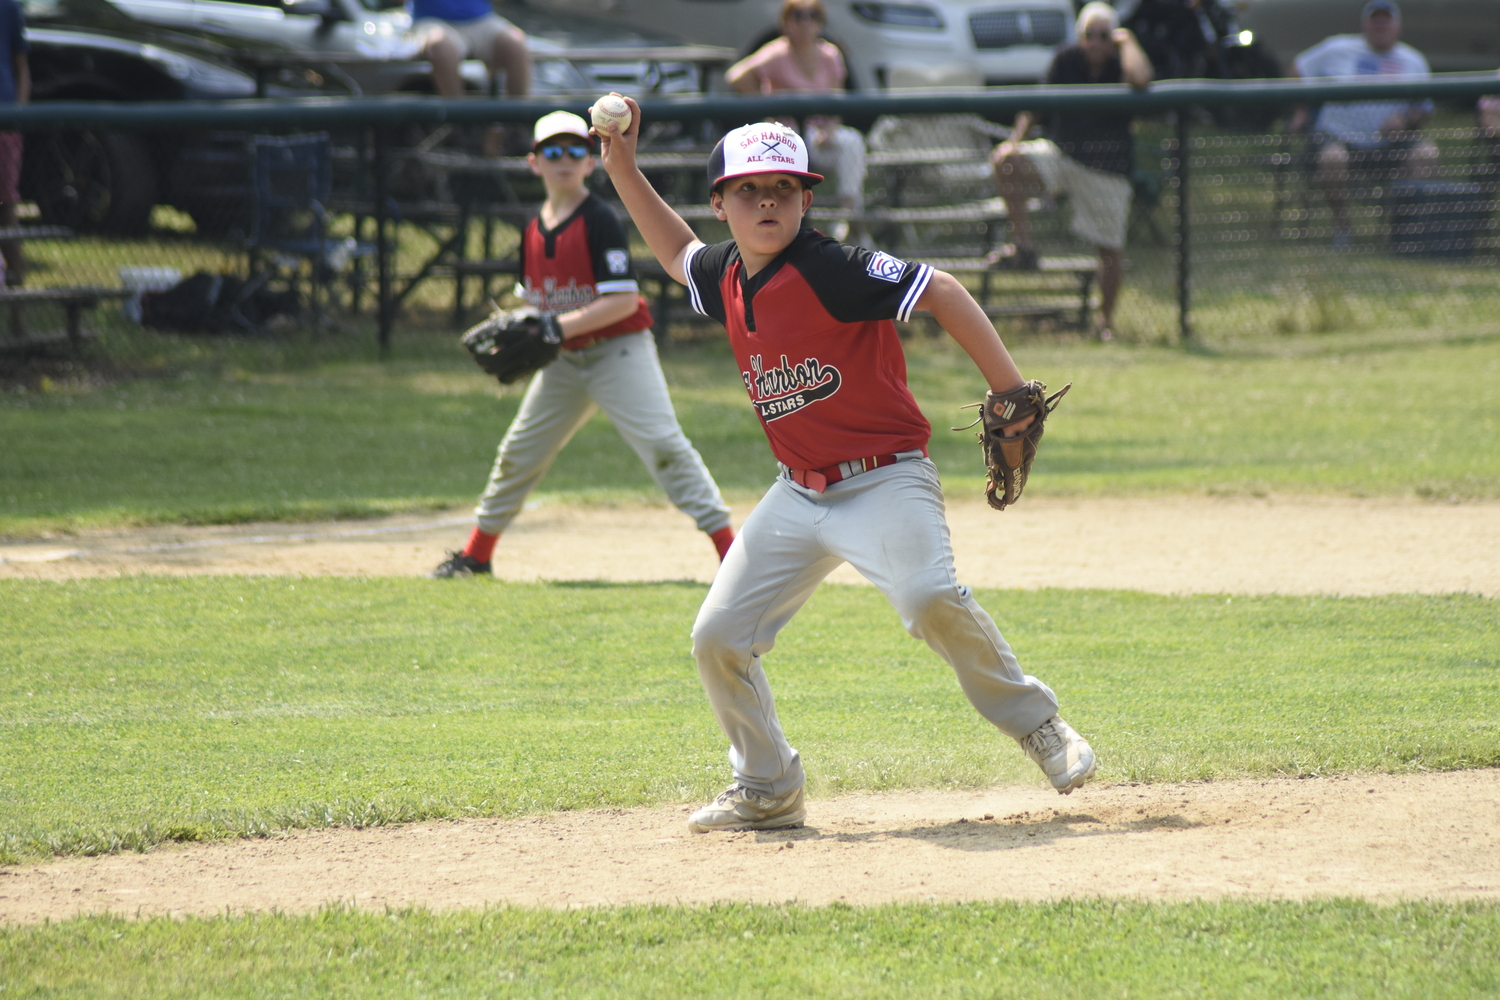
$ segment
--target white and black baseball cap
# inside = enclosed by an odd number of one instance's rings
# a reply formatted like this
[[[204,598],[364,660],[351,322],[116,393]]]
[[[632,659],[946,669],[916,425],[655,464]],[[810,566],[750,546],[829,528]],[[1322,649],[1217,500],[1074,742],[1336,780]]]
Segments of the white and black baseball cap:
[[[797,132],[777,122],[744,125],[729,132],[716,145],[709,159],[707,174],[711,189],[726,179],[758,174],[783,173],[801,178],[809,187],[825,179],[822,175],[810,172],[807,145]]]
[[[578,137],[586,144],[592,145],[588,123],[581,117],[572,113],[560,110],[545,115],[535,123],[533,133],[533,150],[546,140],[563,135]]]

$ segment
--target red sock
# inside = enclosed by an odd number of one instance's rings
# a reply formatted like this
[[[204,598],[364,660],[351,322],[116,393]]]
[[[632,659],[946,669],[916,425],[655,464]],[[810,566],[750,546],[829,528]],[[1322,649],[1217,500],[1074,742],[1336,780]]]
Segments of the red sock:
[[[712,533],[710,537],[714,544],[721,563],[736,537],[732,526],[727,526]]]
[[[472,533],[461,553],[470,557],[481,563],[491,562],[492,553],[499,538],[499,534],[489,534],[476,527]]]

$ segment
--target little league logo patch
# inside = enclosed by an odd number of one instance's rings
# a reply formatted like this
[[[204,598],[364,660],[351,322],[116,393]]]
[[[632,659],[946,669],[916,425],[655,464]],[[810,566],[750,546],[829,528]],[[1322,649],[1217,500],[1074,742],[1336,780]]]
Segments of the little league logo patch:
[[[742,377],[753,404],[766,424],[797,412],[814,402],[830,397],[840,389],[842,375],[836,367],[823,365],[817,358],[810,358],[795,365],[790,364],[786,355],[782,355],[779,366],[766,368],[760,354],[750,357],[752,372],[742,372]]]
[[[628,251],[624,249],[610,249],[605,251],[605,260],[608,271],[611,275],[625,275],[628,271],[629,262]]]
[[[872,277],[893,283],[899,282],[907,266],[905,262],[897,259],[884,252],[876,252],[871,255],[867,264],[867,273]]]

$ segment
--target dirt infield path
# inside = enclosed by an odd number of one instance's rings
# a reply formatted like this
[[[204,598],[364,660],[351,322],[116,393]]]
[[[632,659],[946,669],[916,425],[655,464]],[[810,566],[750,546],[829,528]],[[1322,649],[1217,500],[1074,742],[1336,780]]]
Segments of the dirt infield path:
[[[960,579],[974,586],[1123,588],[1161,593],[1309,593],[1468,592],[1500,596],[1500,503],[1441,504],[1391,500],[1203,498],[1032,500],[1000,514],[975,499],[950,500],[949,512]],[[0,577],[68,578],[142,572],[343,575],[419,575],[464,541],[470,522],[467,510],[440,514],[311,525],[262,524],[227,528],[167,528],[0,545]],[[710,580],[716,564],[711,547],[686,518],[666,506],[585,507],[561,505],[531,508],[514,524],[497,549],[496,574],[505,580]],[[845,566],[831,580],[861,582]],[[738,525],[750,509],[742,505],[733,512]]]
[[[276,909],[297,912],[325,905],[463,907],[503,902],[546,906],[734,900],[866,903],[1114,895],[1145,898],[1358,896],[1373,899],[1500,899],[1500,769],[1444,774],[1151,786],[1091,786],[1064,800],[1040,787],[855,796],[810,803],[809,827],[784,833],[692,836],[684,830],[688,806],[357,830],[305,831],[269,838],[0,869],[0,921],[31,922],[97,912],[150,915]],[[1114,587],[1165,593],[1500,593],[1500,503],[1444,505],[1392,501],[1175,498],[1164,500],[1033,501],[999,515],[974,500],[950,505],[956,557],[963,581],[984,586]],[[61,579],[140,572],[413,575],[427,571],[468,532],[465,511],[371,522],[163,529],[0,545],[0,577]],[[711,580],[713,551],[682,516],[666,507],[535,507],[514,525],[497,552],[496,574],[505,579]],[[834,580],[858,581],[846,568]]]
[[[544,907],[732,901],[820,904],[1119,896],[1156,900],[1208,897],[1500,900],[1500,770],[1440,774],[1180,785],[1087,787],[1064,800],[1041,788],[865,795],[810,802],[809,824],[793,832],[692,835],[684,827],[688,807],[564,814],[513,821],[485,820],[372,829],[301,832],[278,838],[188,847],[0,870],[0,921],[27,923],[85,913],[172,915],[272,909],[300,913],[334,903],[374,908],[412,906],[441,909],[501,903]]]

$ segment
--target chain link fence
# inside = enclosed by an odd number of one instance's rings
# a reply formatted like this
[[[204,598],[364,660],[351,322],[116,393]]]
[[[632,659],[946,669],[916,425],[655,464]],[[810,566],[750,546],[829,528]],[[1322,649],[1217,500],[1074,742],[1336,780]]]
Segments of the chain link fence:
[[[1392,137],[1391,152],[1332,164],[1317,136],[1240,125],[1202,93],[1145,99],[1097,87],[1057,97],[1058,88],[836,102],[866,138],[863,206],[840,205],[825,184],[811,221],[826,232],[863,227],[874,245],[896,256],[932,261],[968,283],[1007,336],[1088,336],[1099,297],[1094,248],[1071,234],[1067,198],[1030,200],[1042,262],[1035,272],[995,267],[997,252],[1008,239],[1007,205],[999,195],[989,157],[1016,109],[1054,99],[1076,108],[1125,107],[1137,115],[1124,284],[1113,325],[1118,338],[1132,342],[1221,344],[1240,339],[1367,329],[1414,330],[1491,325],[1500,301],[1500,135],[1475,104],[1500,84],[1468,79],[1466,93],[1437,93],[1438,110],[1424,130]],[[172,123],[171,105],[104,108],[18,120],[26,149],[16,224],[3,228],[7,281],[0,295],[0,360],[42,350],[69,350],[148,326],[185,335],[272,336],[283,330],[337,328],[388,339],[394,331],[460,328],[511,291],[518,231],[544,193],[523,159],[486,157],[481,142],[489,119],[523,122],[549,109],[512,102],[467,102],[467,120],[444,121],[427,102],[408,102],[402,117],[366,102],[365,119],[326,106],[315,113],[260,102],[252,120]],[[648,104],[641,168],[706,242],[728,236],[707,209],[706,156],[720,131],[764,114],[754,99]],[[688,312],[681,294],[639,244],[637,261],[664,338],[717,336]],[[1263,109],[1290,107],[1286,87],[1258,98]],[[590,183],[607,200],[615,197],[601,169]]]

